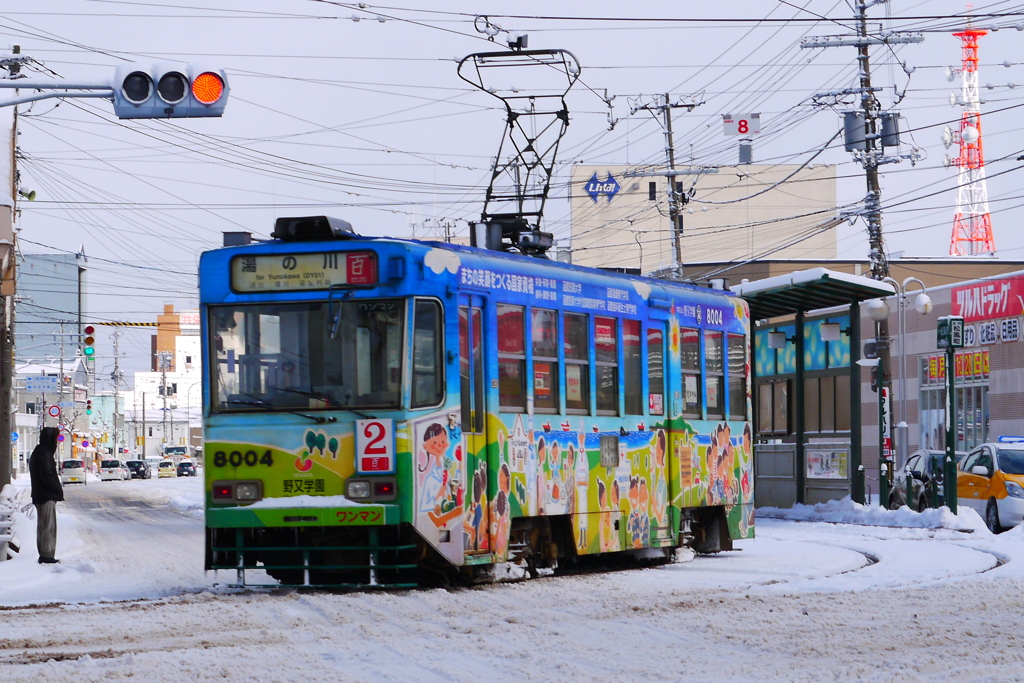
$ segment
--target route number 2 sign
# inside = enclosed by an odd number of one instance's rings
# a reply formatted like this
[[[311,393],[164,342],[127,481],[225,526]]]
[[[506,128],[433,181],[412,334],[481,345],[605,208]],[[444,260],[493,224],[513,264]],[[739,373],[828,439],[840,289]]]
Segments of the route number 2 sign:
[[[727,136],[738,136],[749,137],[760,133],[760,113],[752,113],[750,114],[736,114],[738,115],[727,114],[723,115],[724,134]]]
[[[395,444],[394,423],[393,419],[361,419],[355,421],[356,451],[356,473],[361,474],[392,474],[396,471],[395,464]]]

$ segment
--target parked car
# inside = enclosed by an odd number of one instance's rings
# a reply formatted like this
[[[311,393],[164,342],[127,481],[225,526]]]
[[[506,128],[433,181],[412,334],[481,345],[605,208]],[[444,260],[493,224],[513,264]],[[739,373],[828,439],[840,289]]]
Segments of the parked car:
[[[176,476],[176,468],[174,462],[170,460],[164,460],[159,463],[158,470],[158,477],[162,478],[167,477],[172,477]]]
[[[131,479],[131,472],[123,462],[119,460],[101,460],[100,475],[101,481],[108,481],[113,480],[122,481]]]
[[[908,459],[903,469],[895,471],[893,483],[888,502],[888,508],[894,510],[905,505],[918,512],[931,507],[930,481],[935,478],[937,501],[936,506],[945,505],[944,479],[942,465],[944,451],[923,449],[914,452]],[[907,498],[906,479],[908,467],[912,478],[910,501]],[[956,462],[961,462],[968,453],[957,451]],[[933,472],[933,467],[937,467],[937,471]],[[938,456],[937,462],[934,456]]]
[[[986,443],[972,450],[960,464],[958,471],[958,503],[975,509],[984,518],[989,529],[995,533],[1020,524],[1024,519],[1024,443]]]
[[[197,476],[197,470],[193,462],[188,460],[183,460],[177,464],[177,477],[186,476],[191,476],[193,477]]]
[[[64,460],[61,465],[61,480],[62,484],[75,483],[87,484],[85,464],[80,460]]]
[[[125,463],[131,473],[131,479],[150,479],[152,476],[152,470],[150,464],[144,460],[130,460]]]

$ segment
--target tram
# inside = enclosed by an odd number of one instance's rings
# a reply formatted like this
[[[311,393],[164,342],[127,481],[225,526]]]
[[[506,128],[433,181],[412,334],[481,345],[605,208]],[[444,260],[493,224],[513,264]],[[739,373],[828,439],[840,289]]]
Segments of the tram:
[[[443,243],[359,236],[345,221],[326,217],[278,218],[272,240],[208,251],[201,257],[200,278],[204,380],[206,569],[237,570],[239,584],[253,585],[259,569],[282,584],[333,586],[412,586],[423,576],[460,575],[474,581],[548,569],[594,555],[638,551],[669,557],[682,545],[713,553],[754,534],[748,307],[727,292],[489,250]]]

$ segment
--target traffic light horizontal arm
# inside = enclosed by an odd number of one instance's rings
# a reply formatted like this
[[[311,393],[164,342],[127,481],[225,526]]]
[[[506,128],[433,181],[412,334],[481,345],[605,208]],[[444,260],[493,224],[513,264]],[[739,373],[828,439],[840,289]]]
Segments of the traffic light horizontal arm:
[[[39,82],[20,79],[18,80],[0,80],[0,88],[34,90],[113,90],[113,82],[109,80],[104,82],[84,83],[71,83],[63,81],[47,81]]]
[[[113,95],[113,91],[109,90],[106,92],[53,92],[43,93],[4,100],[0,100],[0,107],[9,106],[53,98],[99,98],[112,99]]]

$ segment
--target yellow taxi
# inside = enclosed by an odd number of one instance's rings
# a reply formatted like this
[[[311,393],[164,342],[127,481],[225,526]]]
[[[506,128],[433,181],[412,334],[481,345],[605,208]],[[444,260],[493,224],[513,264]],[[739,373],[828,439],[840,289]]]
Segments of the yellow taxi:
[[[162,460],[158,466],[158,477],[162,478],[167,477],[177,477],[177,469],[175,463],[170,460]]]
[[[958,504],[974,508],[985,520],[988,527],[993,533],[1021,524],[1024,519],[1024,443],[1013,442],[1005,443],[985,443],[970,452],[958,465],[957,478]]]

